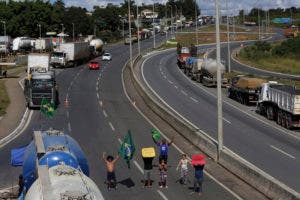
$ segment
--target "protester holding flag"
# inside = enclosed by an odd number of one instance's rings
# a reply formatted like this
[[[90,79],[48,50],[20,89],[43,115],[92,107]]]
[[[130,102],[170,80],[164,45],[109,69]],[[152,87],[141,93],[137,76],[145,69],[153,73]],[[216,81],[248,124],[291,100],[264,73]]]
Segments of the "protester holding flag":
[[[173,143],[173,139],[169,142],[166,141],[166,139],[162,139],[159,143],[153,136],[152,138],[156,145],[160,148],[159,162],[161,165],[162,160],[164,160],[164,163],[167,164],[168,156],[168,147]]]
[[[112,188],[116,188],[116,182],[117,184],[116,177],[114,169],[114,165],[117,160],[118,160],[119,156],[117,153],[116,158],[113,158],[113,156],[109,155],[106,157],[106,153],[104,151],[102,157],[106,164],[107,170],[107,186],[109,190]]]
[[[129,169],[130,167],[130,161],[133,157],[135,150],[135,146],[133,142],[130,130],[129,129],[119,150],[119,152],[120,156],[124,158],[128,166]]]

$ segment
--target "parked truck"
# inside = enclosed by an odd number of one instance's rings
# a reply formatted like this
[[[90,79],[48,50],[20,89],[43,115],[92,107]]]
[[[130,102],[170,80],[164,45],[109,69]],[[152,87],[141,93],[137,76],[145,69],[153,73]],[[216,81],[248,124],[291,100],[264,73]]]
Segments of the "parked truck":
[[[50,38],[38,38],[40,39],[36,39],[35,44],[35,51],[46,52],[47,52],[51,51],[53,47],[52,46],[52,39]]]
[[[261,86],[262,84],[267,82],[266,80],[257,78],[251,78],[243,76],[236,76],[231,79],[230,83],[230,87],[228,89],[228,97],[232,99],[236,100],[241,103],[246,105],[255,103],[259,100],[258,99],[260,92]]]
[[[280,125],[287,128],[287,129],[291,129],[296,127],[300,127],[300,91],[293,86],[289,85],[278,84],[277,82],[270,82],[268,83],[264,83],[262,84],[257,105],[257,112],[262,115],[266,116],[266,118],[270,120],[274,120]]]
[[[190,51],[188,47],[181,47],[181,45],[178,45],[177,48],[177,53],[178,55],[177,60],[177,64],[179,68],[184,69],[186,64],[186,59],[189,57],[191,57],[191,55]]]
[[[41,70],[46,72],[50,70],[50,65],[49,67],[50,59],[50,54],[46,53],[30,53],[28,56],[27,68],[27,72],[29,76],[34,72]]]
[[[201,67],[199,75],[199,82],[206,86],[211,87],[216,86],[217,84],[217,67],[218,69],[217,61],[209,58],[210,59],[205,59],[202,64]],[[219,66],[220,67],[221,75],[221,85],[223,86],[227,85],[228,81],[224,76],[225,71],[225,67],[221,62]]]
[[[286,29],[285,30],[285,34],[286,38],[290,38],[297,37],[299,33],[299,32],[298,28],[294,25],[292,25],[292,26]]]
[[[51,54],[50,63],[51,66],[56,67],[63,67],[76,66],[79,64],[86,62],[90,59],[92,53],[90,47],[90,43],[88,42],[73,42],[69,43],[61,43],[58,49]]]
[[[26,101],[26,106],[29,108],[39,108],[41,105],[43,99],[53,103],[56,107],[57,106],[59,102],[58,95],[58,89],[56,83],[55,76],[55,72],[53,71],[47,71],[43,68],[39,69],[39,70],[32,72],[28,78],[29,79],[25,79],[24,93]]]
[[[77,142],[71,137],[62,131],[50,129],[45,131],[33,131],[33,139],[27,147],[22,160],[23,164],[22,174],[26,191],[24,195],[25,200],[55,199],[68,200],[66,199],[81,200],[87,199],[92,200],[102,200],[104,199],[100,191],[97,186],[89,176],[89,167],[86,156]]]

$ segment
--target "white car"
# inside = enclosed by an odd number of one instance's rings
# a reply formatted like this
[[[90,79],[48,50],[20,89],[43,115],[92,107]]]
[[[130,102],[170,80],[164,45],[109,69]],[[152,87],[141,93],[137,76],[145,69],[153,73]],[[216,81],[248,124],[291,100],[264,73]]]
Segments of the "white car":
[[[109,53],[104,53],[103,57],[102,55],[102,60],[108,60],[108,61],[112,60],[112,55]]]

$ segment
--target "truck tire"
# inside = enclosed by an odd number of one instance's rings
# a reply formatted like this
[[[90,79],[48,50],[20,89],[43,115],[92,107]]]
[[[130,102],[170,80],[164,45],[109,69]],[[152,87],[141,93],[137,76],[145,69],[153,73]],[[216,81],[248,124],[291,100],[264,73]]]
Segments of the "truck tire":
[[[282,112],[280,111],[277,113],[277,117],[276,122],[278,125],[282,125]]]
[[[286,116],[286,120],[285,124],[287,129],[291,130],[293,128],[292,123],[292,119],[291,115],[287,113]]]
[[[274,111],[272,106],[268,106],[267,109],[267,119],[272,120],[274,119]]]

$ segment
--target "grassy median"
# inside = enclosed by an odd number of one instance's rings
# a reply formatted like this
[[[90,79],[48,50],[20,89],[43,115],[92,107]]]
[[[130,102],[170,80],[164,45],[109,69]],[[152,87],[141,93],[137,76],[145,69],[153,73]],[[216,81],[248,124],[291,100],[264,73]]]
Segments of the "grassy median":
[[[0,116],[4,115],[6,113],[6,109],[10,102],[6,88],[5,84],[5,80],[0,80]]]

